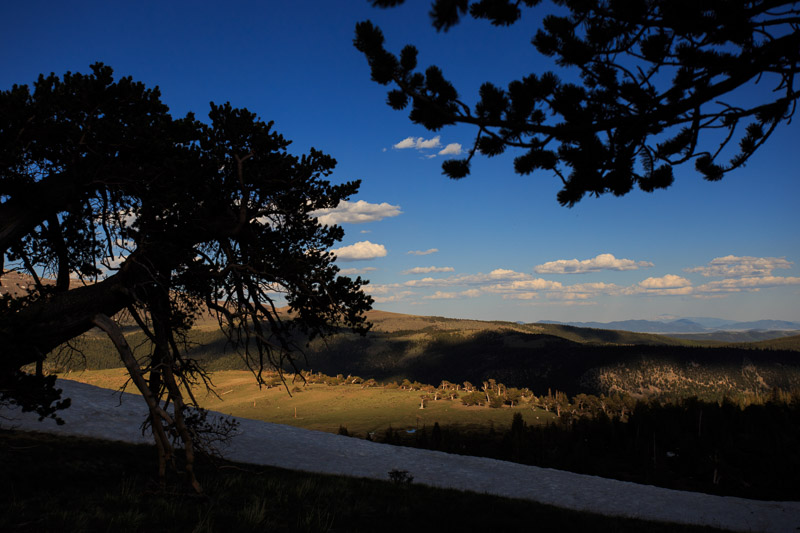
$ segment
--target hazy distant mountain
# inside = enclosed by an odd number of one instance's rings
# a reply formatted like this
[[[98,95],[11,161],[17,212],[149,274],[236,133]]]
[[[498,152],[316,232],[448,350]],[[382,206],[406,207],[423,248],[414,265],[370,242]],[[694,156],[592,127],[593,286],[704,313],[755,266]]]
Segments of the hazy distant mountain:
[[[729,330],[749,330],[753,329],[760,330],[795,330],[800,329],[800,323],[777,320],[757,320],[759,321],[743,322],[732,322],[723,325],[716,329]]]
[[[727,324],[731,324],[733,321],[727,319],[723,319],[710,317],[682,317],[683,319],[691,321],[700,325],[708,329],[719,329],[723,326]],[[676,317],[671,320],[675,320],[678,318]]]
[[[636,320],[614,321],[605,323],[597,322],[567,322],[545,321],[539,323],[559,324],[585,328],[620,330],[645,333],[696,333],[709,331],[708,329],[699,324],[686,319],[681,319],[668,322],[645,320]]]
[[[700,324],[691,320],[687,319],[679,319],[665,324],[666,330],[661,331],[669,331],[676,332],[674,331],[687,332],[696,332],[707,331],[707,328]]]
[[[671,338],[699,341],[707,341],[717,343],[724,343],[728,344],[735,343],[750,343],[753,347],[757,347],[777,349],[786,349],[787,344],[796,343],[800,337],[797,330],[760,330],[750,329],[748,330],[736,330],[716,331],[700,333],[670,333],[665,335]],[[755,346],[762,342],[767,343],[771,345]]]
[[[577,327],[602,329],[621,330],[644,333],[707,333],[718,331],[776,330],[781,331],[800,330],[800,323],[777,320],[762,320],[746,322],[740,322],[708,317],[694,317],[667,321],[637,320],[614,321],[605,323],[599,322],[570,322],[542,321],[538,323],[570,325]]]

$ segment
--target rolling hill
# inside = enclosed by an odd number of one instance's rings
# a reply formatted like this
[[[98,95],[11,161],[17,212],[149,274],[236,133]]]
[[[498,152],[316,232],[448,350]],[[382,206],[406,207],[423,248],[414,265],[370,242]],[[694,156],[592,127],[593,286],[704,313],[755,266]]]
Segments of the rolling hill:
[[[510,386],[530,388],[539,395],[552,388],[573,395],[578,393],[607,394],[617,391],[639,396],[649,396],[718,398],[743,394],[768,394],[775,388],[786,390],[800,387],[800,336],[753,343],[724,344],[717,342],[703,342],[651,334],[577,327],[555,324],[524,324],[416,316],[371,310],[369,318],[375,326],[364,338],[343,331],[323,341],[313,340],[299,362],[300,368],[332,375],[354,375],[386,382],[407,379],[436,385],[442,381],[481,383],[491,378]],[[192,332],[190,355],[202,362],[209,371],[245,369],[238,355],[227,346],[224,337],[210,322]],[[109,368],[121,366],[111,344],[99,334],[90,332],[77,343],[83,353],[69,360],[63,355],[55,360],[62,369]],[[147,349],[142,333],[132,333],[129,342],[140,350]]]

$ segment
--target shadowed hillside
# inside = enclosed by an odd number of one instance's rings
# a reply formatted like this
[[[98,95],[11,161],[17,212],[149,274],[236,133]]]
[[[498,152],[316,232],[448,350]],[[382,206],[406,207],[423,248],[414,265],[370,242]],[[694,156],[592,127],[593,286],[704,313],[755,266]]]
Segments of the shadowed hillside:
[[[478,385],[491,378],[512,387],[527,387],[538,393],[557,389],[571,395],[579,393],[606,394],[617,391],[642,396],[717,398],[742,394],[768,394],[774,388],[788,390],[800,386],[800,357],[797,336],[763,342],[707,347],[698,342],[655,335],[548,324],[523,324],[428,317],[373,311],[369,315],[374,327],[366,337],[343,333],[312,342],[300,362],[301,368],[331,375],[341,374],[386,381],[408,380],[437,384],[444,380],[459,383],[469,381]],[[239,356],[229,348],[223,335],[207,320],[190,337],[190,354],[211,371],[245,368]],[[110,368],[121,366],[110,341],[91,332],[75,343],[84,355],[74,354],[69,361],[63,355],[56,365],[63,369]],[[143,334],[130,334],[129,342],[142,355],[148,350]]]

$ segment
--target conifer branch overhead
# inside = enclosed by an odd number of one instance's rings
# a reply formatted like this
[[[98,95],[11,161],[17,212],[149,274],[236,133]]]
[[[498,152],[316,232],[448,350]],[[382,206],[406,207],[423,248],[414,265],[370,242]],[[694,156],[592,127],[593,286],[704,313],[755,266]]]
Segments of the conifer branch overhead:
[[[513,147],[524,151],[514,160],[515,171],[523,175],[542,170],[556,174],[564,184],[557,201],[570,207],[587,195],[625,195],[636,186],[648,192],[671,186],[675,167],[691,161],[705,179],[713,181],[744,165],[780,124],[791,121],[800,92],[793,82],[800,66],[800,6],[798,2],[759,0],[749,2],[650,0],[624,2],[551,0],[560,13],[542,17],[540,0],[434,0],[430,13],[432,25],[445,32],[466,15],[501,26],[541,19],[540,27],[532,28],[532,44],[539,54],[552,58],[559,68],[578,70],[580,83],[564,82],[559,72],[524,73],[504,89],[485,82],[473,107],[467,105],[441,69],[433,66],[417,71],[417,49],[408,44],[398,57],[385,49],[382,31],[368,20],[357,25],[354,45],[366,56],[375,82],[396,87],[390,90],[388,103],[397,110],[410,106],[409,119],[433,131],[458,123],[475,125],[480,131],[472,149],[491,158]],[[452,178],[462,178],[470,173],[467,160],[444,162],[443,171]],[[372,0],[375,6],[392,7],[404,2]],[[525,11],[538,8],[525,20]]]

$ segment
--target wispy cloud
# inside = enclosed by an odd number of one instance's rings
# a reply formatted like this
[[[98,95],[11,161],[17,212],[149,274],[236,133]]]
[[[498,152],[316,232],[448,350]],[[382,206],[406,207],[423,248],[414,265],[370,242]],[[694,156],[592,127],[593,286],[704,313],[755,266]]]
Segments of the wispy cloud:
[[[395,293],[388,296],[373,296],[373,300],[377,303],[381,303],[394,302],[404,300],[409,296],[414,293],[410,291],[401,291]]]
[[[413,291],[405,290],[398,284],[383,284],[371,285],[371,284],[364,287],[364,291],[374,298],[375,303],[381,303],[394,302],[404,300],[415,293]]]
[[[480,296],[481,291],[474,289],[464,290],[466,291],[456,292],[448,292],[436,291],[433,295],[423,296],[423,299],[428,300],[453,299],[472,298]]]
[[[566,286],[559,290],[553,290],[547,293],[547,297],[551,299],[570,300],[586,300],[603,295],[621,295],[624,289],[620,286],[612,283],[595,282],[593,283],[587,283],[575,284]]]
[[[347,223],[357,224],[378,221],[385,218],[399,216],[402,212],[400,206],[390,204],[385,202],[378,204],[370,203],[363,200],[360,200],[355,202],[343,201],[335,208],[321,209],[310,213],[316,217],[321,224],[328,225]]]
[[[371,295],[384,295],[396,290],[401,287],[399,284],[369,284],[364,290]]]
[[[569,292],[553,292],[547,294],[547,298],[553,300],[557,300],[570,301],[574,300],[578,301],[587,300],[591,299],[594,295],[589,293]]]
[[[531,300],[539,298],[539,293],[535,292],[519,292],[517,293],[503,294],[502,299],[520,300]]]
[[[532,279],[515,281],[509,283],[490,285],[483,289],[487,292],[503,294],[503,299],[531,300],[539,297],[539,293],[544,293],[547,299],[564,300],[586,300],[603,295],[612,295],[621,294],[625,289],[615,284],[599,282],[568,285],[564,285],[559,282],[537,278]]]
[[[375,267],[365,267],[363,268],[347,268],[341,269],[339,273],[342,275],[350,276],[353,275],[360,275],[365,274],[369,272],[375,271],[378,269]]]
[[[471,275],[464,275],[452,276],[445,278],[436,278],[428,277],[417,280],[411,280],[403,283],[404,286],[413,287],[435,287],[481,285],[506,281],[527,279],[532,277],[530,275],[505,269],[496,269],[487,274],[480,273]]]
[[[637,294],[651,296],[684,296],[688,295],[702,299],[723,297],[728,294],[746,291],[754,292],[764,289],[786,286],[800,285],[800,277],[755,276],[747,277],[730,278],[711,282],[695,286],[686,278],[671,273],[664,276],[647,278],[635,285],[623,289],[620,294],[631,295]]]
[[[755,291],[766,288],[794,285],[800,285],[800,277],[789,277],[761,276],[759,277],[747,277],[726,279],[707,283],[697,287],[697,292],[708,293]]]
[[[435,272],[436,273],[453,272],[455,268],[451,267],[439,267],[431,266],[429,267],[415,267],[401,272],[407,276],[409,274],[422,274]]]
[[[539,303],[538,302],[534,305],[541,306],[562,306],[566,307],[577,306],[590,306],[597,305],[597,301],[575,300],[560,300],[562,301],[554,300]]]
[[[683,269],[687,272],[694,273],[699,273],[706,277],[729,277],[733,278],[742,277],[770,276],[774,269],[789,269],[794,263],[783,258],[769,257],[761,257],[741,256],[727,255],[729,256],[719,257],[714,259],[706,266],[689,268]]]
[[[490,292],[502,293],[525,292],[547,290],[560,290],[564,288],[560,282],[547,280],[540,278],[526,279],[513,281],[506,283],[491,285],[484,289]]]
[[[620,271],[635,270],[641,268],[653,267],[653,263],[646,261],[636,261],[629,259],[618,259],[610,253],[598,255],[592,259],[580,260],[576,259],[551,261],[534,267],[535,272],[542,274],[579,274],[607,270]]]
[[[345,246],[340,248],[330,250],[337,256],[337,260],[342,261],[347,261],[368,260],[386,256],[387,252],[386,248],[380,244],[371,243],[370,241],[361,241],[349,246]]]
[[[408,251],[407,254],[421,256],[433,254],[439,252],[439,249],[435,248],[430,248],[432,249],[424,250],[425,251],[416,250]]]

